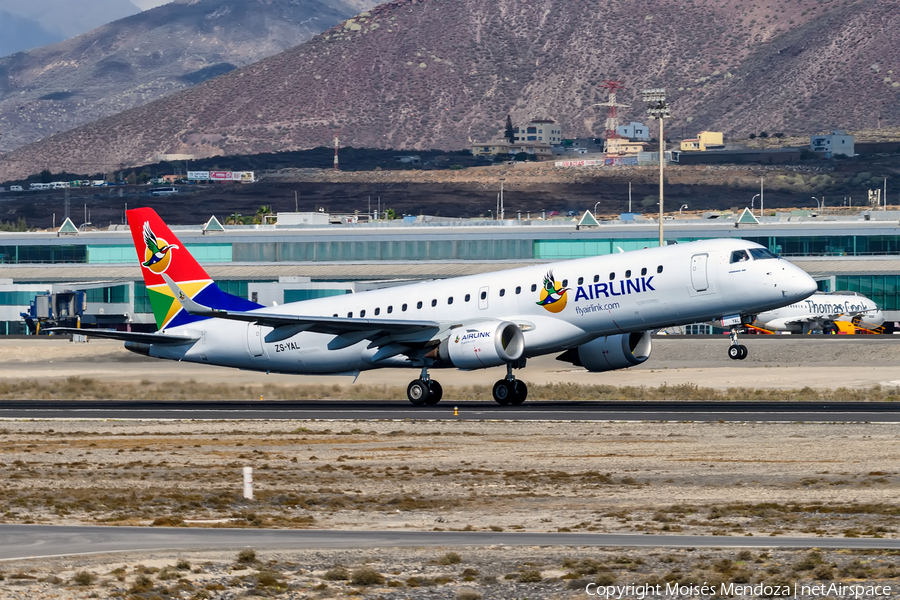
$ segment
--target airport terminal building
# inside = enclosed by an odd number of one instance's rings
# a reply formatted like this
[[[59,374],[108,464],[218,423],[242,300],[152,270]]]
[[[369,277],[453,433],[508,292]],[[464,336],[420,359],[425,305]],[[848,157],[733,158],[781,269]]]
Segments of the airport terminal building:
[[[268,305],[349,293],[415,281],[467,275],[548,262],[641,249],[658,245],[658,223],[641,219],[604,221],[593,227],[577,227],[577,220],[537,221],[443,221],[420,218],[413,222],[328,225],[219,226],[217,222],[171,228],[224,291]],[[110,231],[0,233],[0,335],[33,333],[36,320],[49,325],[63,322],[140,331],[155,330],[155,321],[127,226],[114,226]],[[800,266],[817,280],[822,291],[855,290],[877,302],[888,321],[900,321],[900,213],[873,211],[850,217],[780,216],[746,224],[734,218],[666,220],[664,233],[668,244],[715,238],[741,238],[758,243]]]

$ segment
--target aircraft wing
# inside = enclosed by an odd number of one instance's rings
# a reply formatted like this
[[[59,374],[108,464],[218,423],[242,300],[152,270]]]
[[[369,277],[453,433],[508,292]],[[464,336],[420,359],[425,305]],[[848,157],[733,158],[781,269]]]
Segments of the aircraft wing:
[[[197,303],[184,293],[170,277],[163,273],[165,280],[183,308],[193,315],[242,321],[275,328],[265,338],[266,342],[275,342],[283,340],[305,331],[337,335],[344,338],[329,345],[332,350],[356,343],[365,339],[383,338],[384,344],[393,341],[426,341],[445,325],[435,321],[375,319],[292,315],[253,311],[235,311],[211,308]]]
[[[58,327],[53,327],[45,330],[52,333],[80,335],[91,337],[128,341],[149,344],[154,344],[175,345],[195,342],[198,338],[180,335],[171,335],[154,333],[127,332],[105,329],[89,329]]]

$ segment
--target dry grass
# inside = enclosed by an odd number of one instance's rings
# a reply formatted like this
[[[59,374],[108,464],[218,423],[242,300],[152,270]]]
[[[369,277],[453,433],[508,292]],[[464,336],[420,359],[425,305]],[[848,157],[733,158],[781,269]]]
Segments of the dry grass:
[[[143,380],[139,384],[107,383],[90,378],[70,377],[63,381],[39,382],[28,380],[10,380],[0,383],[0,399],[66,399],[87,400],[128,399],[139,400],[188,400],[257,399],[261,396],[270,400],[406,400],[405,387],[381,385],[250,385],[242,386],[206,384],[201,385],[193,380],[185,382],[158,382]],[[840,388],[832,390],[806,387],[792,390],[733,388],[722,390],[700,387],[694,384],[666,385],[655,387],[633,386],[587,385],[568,383],[529,385],[529,400],[560,401],[574,400],[593,401],[645,401],[664,400],[687,401],[900,401],[900,388],[877,386],[861,389]],[[444,387],[444,400],[484,400],[491,396],[487,385]]]

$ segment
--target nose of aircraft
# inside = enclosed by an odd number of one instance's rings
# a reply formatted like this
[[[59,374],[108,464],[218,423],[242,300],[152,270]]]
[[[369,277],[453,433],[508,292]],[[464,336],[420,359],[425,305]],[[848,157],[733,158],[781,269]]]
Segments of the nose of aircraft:
[[[807,273],[799,267],[789,263],[790,266],[785,270],[786,275],[786,279],[783,283],[783,291],[795,301],[804,299],[816,292],[818,288],[814,279]]]
[[[882,311],[878,310],[870,314],[868,314],[863,317],[863,321],[867,323],[872,328],[877,328],[884,324],[885,319]]]

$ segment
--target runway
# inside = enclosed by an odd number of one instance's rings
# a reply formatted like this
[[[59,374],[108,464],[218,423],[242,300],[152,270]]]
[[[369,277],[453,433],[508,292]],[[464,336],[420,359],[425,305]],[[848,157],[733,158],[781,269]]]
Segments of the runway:
[[[747,402],[643,401],[527,402],[520,406],[501,406],[493,402],[442,402],[435,406],[414,406],[405,401],[228,401],[181,401],[107,400],[97,401],[54,400],[0,400],[0,419],[109,419],[176,420],[223,420],[244,419],[267,420],[321,419],[330,420],[392,420],[413,419],[434,420],[569,421],[687,421],[822,422],[900,422],[900,403],[884,402]]]
[[[574,533],[514,533],[506,532],[294,530],[155,528],[92,526],[15,525],[0,525],[0,561],[118,552],[160,550],[252,548],[258,549],[315,548],[331,549],[392,547],[499,546],[638,547],[679,548],[695,547],[716,548],[755,548],[900,549],[900,539],[866,538],[707,536],[618,534]]]

